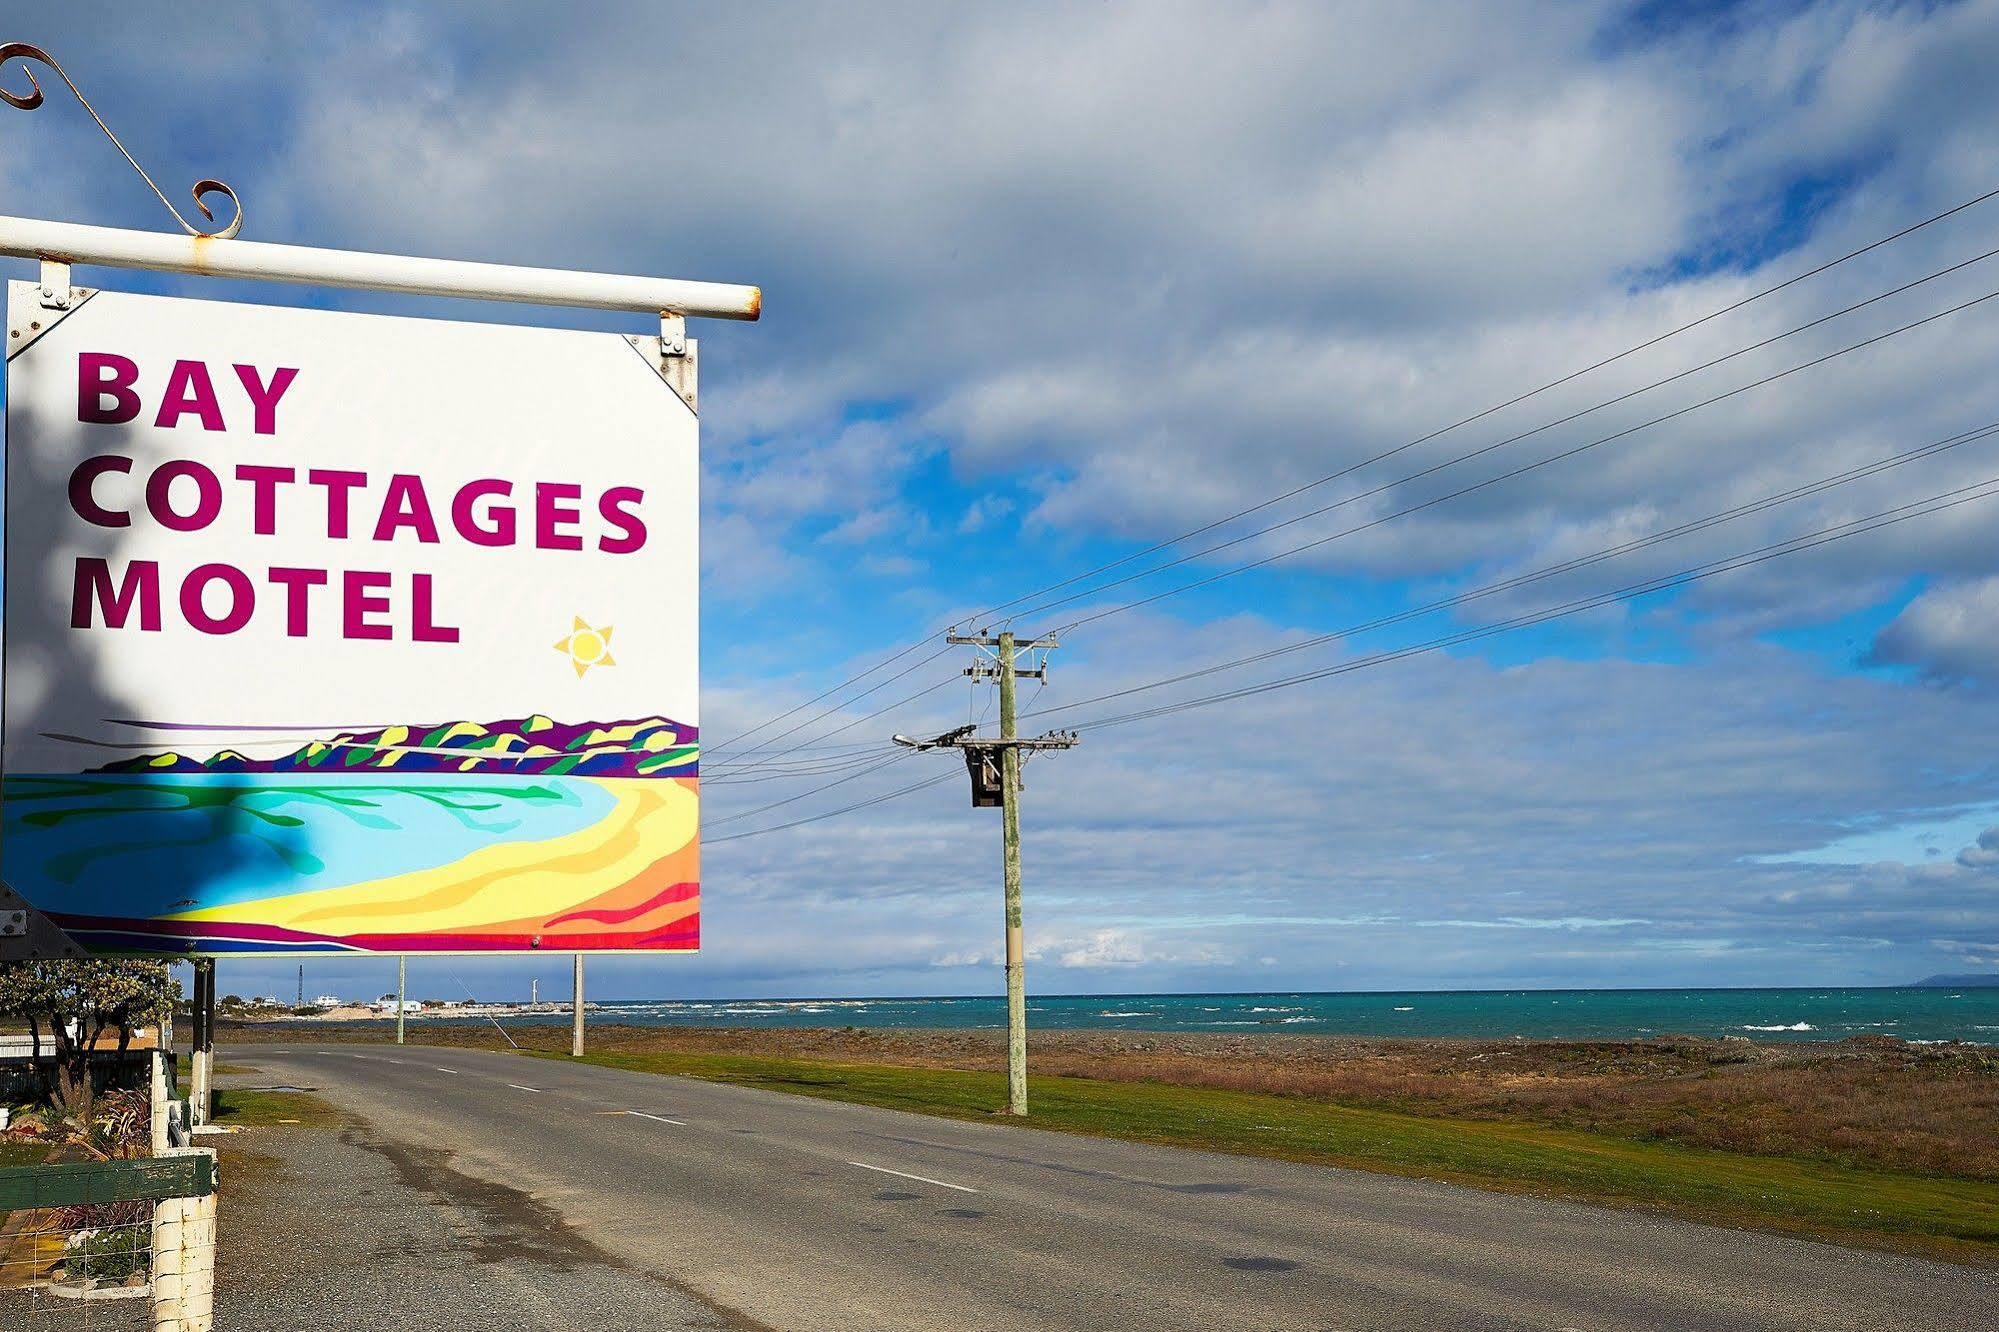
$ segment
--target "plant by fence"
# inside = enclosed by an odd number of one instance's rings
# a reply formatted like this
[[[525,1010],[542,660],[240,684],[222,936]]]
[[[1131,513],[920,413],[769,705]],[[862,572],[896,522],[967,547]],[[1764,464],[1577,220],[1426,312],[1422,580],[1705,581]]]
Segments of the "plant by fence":
[[[165,1156],[0,1169],[0,1326],[12,1332],[111,1332],[128,1327],[156,1332],[207,1332],[212,1305],[216,1174],[212,1151],[180,1148]]]

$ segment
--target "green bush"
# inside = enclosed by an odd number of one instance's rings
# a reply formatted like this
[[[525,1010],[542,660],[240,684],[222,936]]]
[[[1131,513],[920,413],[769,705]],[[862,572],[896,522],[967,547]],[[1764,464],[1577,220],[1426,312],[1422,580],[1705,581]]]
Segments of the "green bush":
[[[70,1247],[65,1262],[70,1280],[94,1279],[114,1284],[121,1283],[134,1274],[148,1271],[150,1255],[150,1236],[144,1227],[119,1227],[88,1234]]]

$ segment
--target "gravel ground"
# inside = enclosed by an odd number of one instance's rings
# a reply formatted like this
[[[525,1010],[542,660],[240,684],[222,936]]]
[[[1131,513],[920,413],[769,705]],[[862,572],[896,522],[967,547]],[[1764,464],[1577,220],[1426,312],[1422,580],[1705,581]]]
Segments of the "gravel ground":
[[[221,1139],[220,1282],[215,1325],[219,1332],[367,1332],[488,1328],[652,1332],[759,1327],[649,1275],[630,1270],[569,1228],[552,1210],[522,1193],[465,1176],[450,1167],[446,1152],[383,1142],[362,1123],[335,1128],[281,1126],[251,1129]],[[0,1327],[9,1332],[139,1332],[147,1327],[147,1300],[83,1304],[38,1293],[0,1293]]]
[[[456,1328],[590,1329],[595,1332],[753,1327],[655,1278],[623,1268],[609,1255],[571,1230],[552,1210],[521,1193],[459,1174],[440,1150],[407,1148],[380,1141],[362,1125],[336,1129],[260,1129],[241,1134],[225,1165],[223,1289],[217,1327],[265,1332],[366,1332]]]

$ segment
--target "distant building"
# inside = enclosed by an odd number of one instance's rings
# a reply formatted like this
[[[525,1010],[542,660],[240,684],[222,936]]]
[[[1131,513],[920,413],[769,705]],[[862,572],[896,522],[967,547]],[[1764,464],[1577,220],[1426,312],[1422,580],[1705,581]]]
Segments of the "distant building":
[[[319,995],[312,1000],[312,1006],[330,1008],[342,1006],[342,1001],[339,997],[331,995]]]
[[[377,1002],[375,1008],[380,1012],[394,1015],[397,1010],[397,1001],[391,996]],[[418,1000],[404,1000],[402,1006],[402,1013],[407,1014],[412,1014],[424,1011],[424,1004]]]

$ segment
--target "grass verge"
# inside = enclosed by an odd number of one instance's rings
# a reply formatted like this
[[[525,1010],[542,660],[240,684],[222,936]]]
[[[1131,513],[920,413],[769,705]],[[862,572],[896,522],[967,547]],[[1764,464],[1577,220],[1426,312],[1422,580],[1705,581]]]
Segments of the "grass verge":
[[[191,1058],[184,1053],[177,1056],[175,1064],[175,1074],[178,1086],[183,1093],[191,1086],[192,1075],[191,1068]],[[255,1071],[244,1066],[218,1062],[211,1065],[211,1076],[219,1076],[245,1073]]]
[[[11,1141],[0,1138],[0,1167],[24,1166],[41,1164],[49,1153],[51,1147],[45,1142],[27,1140]]]
[[[1413,1115],[1261,1093],[1071,1077],[1038,1077],[1033,1088],[1032,1127],[1435,1179],[1487,1189],[1670,1212],[1694,1220],[1907,1251],[1985,1266],[1999,1266],[1999,1182],[1844,1167],[1816,1161],[1702,1149],[1536,1125]],[[586,1056],[586,1062],[614,1068],[683,1076],[956,1118],[988,1120],[1005,1099],[1003,1076],[998,1073],[722,1054],[605,1052]]]
[[[257,1127],[266,1126],[331,1127],[342,1122],[339,1112],[329,1103],[310,1093],[251,1089],[217,1089],[214,1094],[213,1123],[225,1126]]]

